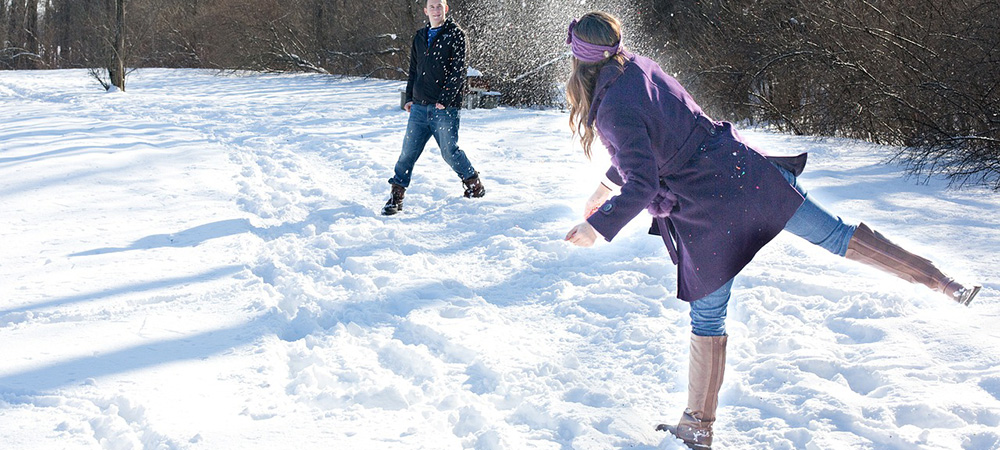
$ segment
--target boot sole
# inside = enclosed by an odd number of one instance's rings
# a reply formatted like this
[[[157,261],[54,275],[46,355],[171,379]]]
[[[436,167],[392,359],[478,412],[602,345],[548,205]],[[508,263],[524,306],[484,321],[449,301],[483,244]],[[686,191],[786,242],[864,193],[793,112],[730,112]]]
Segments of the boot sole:
[[[687,442],[677,436],[676,427],[672,425],[666,424],[658,424],[655,429],[658,431],[664,431],[669,433],[675,438],[682,441],[687,447],[693,450],[711,450],[711,447],[699,444]]]
[[[982,287],[980,286],[974,286],[972,289],[971,293],[969,295],[965,300],[961,302],[963,305],[968,306],[980,291]]]

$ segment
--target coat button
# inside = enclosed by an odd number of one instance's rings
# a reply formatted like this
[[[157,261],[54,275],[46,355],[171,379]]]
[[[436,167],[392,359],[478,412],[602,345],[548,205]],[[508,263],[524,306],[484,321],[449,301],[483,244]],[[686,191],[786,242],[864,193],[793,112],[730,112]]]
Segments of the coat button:
[[[613,208],[613,204],[611,203],[605,203],[601,208],[602,211],[606,213],[609,213]]]

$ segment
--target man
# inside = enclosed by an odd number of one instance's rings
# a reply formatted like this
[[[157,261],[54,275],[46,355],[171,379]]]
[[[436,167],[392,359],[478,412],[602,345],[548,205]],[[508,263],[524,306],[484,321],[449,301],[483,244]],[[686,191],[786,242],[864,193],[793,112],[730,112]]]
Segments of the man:
[[[406,101],[404,108],[410,115],[401,153],[395,167],[395,174],[389,181],[392,187],[391,196],[382,210],[382,215],[392,215],[402,210],[402,202],[405,190],[409,186],[413,168],[430,137],[434,136],[444,159],[463,181],[465,197],[479,198],[485,195],[485,190],[476,171],[463,151],[458,148],[459,111],[466,74],[465,57],[465,36],[463,30],[445,15],[449,10],[446,0],[428,0],[424,9],[429,21],[429,25],[417,31],[412,43],[408,82],[406,88]]]

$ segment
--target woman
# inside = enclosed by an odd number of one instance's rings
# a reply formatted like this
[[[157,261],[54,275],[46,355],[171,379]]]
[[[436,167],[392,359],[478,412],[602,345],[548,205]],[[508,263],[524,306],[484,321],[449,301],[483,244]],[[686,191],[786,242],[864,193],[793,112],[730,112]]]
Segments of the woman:
[[[571,129],[579,135],[588,159],[595,135],[600,138],[612,157],[607,180],[622,187],[620,194],[609,199],[612,190],[603,182],[586,204],[586,220],[573,228],[565,239],[578,246],[591,247],[599,234],[609,242],[628,222],[646,208],[654,217],[651,233],[661,235],[673,262],[678,265],[678,298],[689,302],[692,328],[690,355],[688,404],[677,426],[658,425],[683,440],[690,448],[707,449],[711,446],[713,424],[724,371],[727,337],[724,323],[733,279],[763,246],[784,229],[834,253],[883,269],[907,280],[923,284],[967,305],[980,288],[966,288],[942,273],[929,261],[906,251],[863,224],[850,226],[815,203],[795,181],[805,166],[806,154],[793,157],[770,157],[746,145],[730,123],[709,120],[685,89],[650,59],[631,54],[622,48],[620,22],[608,13],[591,12],[570,24],[568,40],[573,54],[572,73],[567,85]]]

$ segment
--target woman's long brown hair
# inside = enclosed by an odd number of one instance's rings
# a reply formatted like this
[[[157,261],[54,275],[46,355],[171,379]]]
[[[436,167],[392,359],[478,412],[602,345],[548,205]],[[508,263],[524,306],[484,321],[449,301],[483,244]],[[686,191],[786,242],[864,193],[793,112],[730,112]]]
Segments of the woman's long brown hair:
[[[572,71],[567,84],[567,97],[570,107],[570,114],[569,123],[574,136],[579,135],[587,159],[591,158],[591,146],[596,134],[594,126],[588,122],[592,102],[598,76],[603,66],[611,60],[617,60],[619,64],[624,64],[624,57],[619,53],[604,60],[593,63],[586,63],[572,57]],[[611,46],[619,43],[621,39],[621,24],[617,18],[605,12],[590,12],[581,17],[573,30],[574,39],[580,39],[592,44]]]

